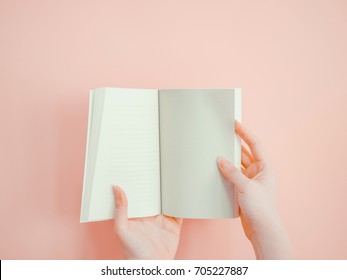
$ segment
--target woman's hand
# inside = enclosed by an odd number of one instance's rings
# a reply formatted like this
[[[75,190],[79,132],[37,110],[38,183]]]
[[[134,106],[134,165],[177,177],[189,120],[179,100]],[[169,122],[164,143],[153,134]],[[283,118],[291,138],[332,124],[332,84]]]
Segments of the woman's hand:
[[[123,190],[119,187],[114,187],[115,207],[115,230],[122,244],[124,256],[127,259],[173,259],[175,255],[178,246],[181,227],[182,223],[182,219],[175,218],[163,215],[159,215],[152,217],[127,219],[127,206],[128,204],[126,196]]]
[[[236,132],[244,141],[248,145],[250,152],[246,147],[242,145],[242,154],[241,158],[242,168],[242,172],[224,158],[218,158],[218,164],[219,168],[225,179],[234,184],[238,197],[240,208],[240,215],[244,231],[248,239],[252,242],[257,258],[262,259],[267,258],[271,259],[278,258],[292,258],[291,250],[288,238],[285,230],[280,219],[276,203],[276,185],[274,173],[269,164],[263,149],[259,141],[240,123],[236,121],[235,126]]]

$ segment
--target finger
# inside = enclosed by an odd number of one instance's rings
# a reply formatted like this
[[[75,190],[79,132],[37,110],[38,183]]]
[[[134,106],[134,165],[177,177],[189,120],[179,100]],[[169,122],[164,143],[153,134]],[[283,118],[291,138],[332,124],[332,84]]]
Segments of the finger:
[[[128,210],[128,202],[125,194],[123,190],[118,186],[114,186],[113,189],[114,196],[115,202],[115,226],[118,228],[125,226],[128,220],[127,212]]]
[[[253,158],[249,151],[242,145],[241,148],[241,164],[246,168],[248,168],[253,162]]]
[[[249,182],[249,180],[246,176],[231,163],[225,159],[219,156],[218,161],[218,166],[221,171],[221,172],[225,179],[226,179],[235,185],[239,191],[243,191]]]
[[[251,151],[253,157],[255,161],[266,161],[265,157],[265,153],[261,144],[254,134],[247,130],[244,125],[237,121],[235,121],[235,130],[238,135],[244,140],[249,147]]]

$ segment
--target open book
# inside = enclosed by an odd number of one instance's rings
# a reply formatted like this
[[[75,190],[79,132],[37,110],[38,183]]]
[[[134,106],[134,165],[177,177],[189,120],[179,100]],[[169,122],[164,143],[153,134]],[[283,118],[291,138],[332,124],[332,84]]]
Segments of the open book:
[[[241,89],[159,89],[99,88],[90,91],[89,116],[83,191],[80,222],[87,222],[111,219],[114,217],[114,201],[112,186],[118,184],[125,192],[128,199],[128,218],[143,217],[161,214],[175,217],[192,218],[232,218],[238,216],[238,206],[233,186],[228,186],[221,175],[216,162],[218,156],[222,156],[230,160],[236,167],[240,168],[241,147],[239,138],[234,131],[234,120],[241,121]]]

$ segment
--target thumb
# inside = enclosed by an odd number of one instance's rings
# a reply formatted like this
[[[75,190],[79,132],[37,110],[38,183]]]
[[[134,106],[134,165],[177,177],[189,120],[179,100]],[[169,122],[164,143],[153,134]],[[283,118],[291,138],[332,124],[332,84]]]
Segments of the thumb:
[[[118,228],[125,226],[128,220],[127,212],[128,210],[128,202],[125,194],[123,190],[118,186],[114,186],[113,189],[114,196],[115,202],[115,227]]]
[[[249,179],[238,169],[231,163],[227,160],[219,156],[217,160],[218,166],[224,178],[235,185],[238,191],[243,192],[245,187],[249,182]]]

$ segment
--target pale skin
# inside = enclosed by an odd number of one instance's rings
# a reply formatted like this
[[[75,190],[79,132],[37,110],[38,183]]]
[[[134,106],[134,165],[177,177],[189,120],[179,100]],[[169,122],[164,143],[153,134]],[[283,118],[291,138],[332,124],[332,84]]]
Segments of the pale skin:
[[[115,204],[115,226],[114,228],[121,242],[125,259],[137,259],[141,260],[152,259],[173,259],[176,253],[179,241],[180,232],[182,224],[182,219],[163,215],[159,215],[152,217],[127,219],[127,206],[128,204],[126,196],[123,190],[118,186],[114,188]]]
[[[240,216],[244,232],[252,245],[257,259],[292,259],[293,255],[290,243],[285,229],[281,221],[276,204],[276,183],[273,170],[270,166],[262,146],[258,139],[239,122],[235,122],[235,130],[246,145],[242,145],[242,152],[241,159],[242,167],[241,171],[224,158],[219,157],[217,161],[218,168],[224,178],[234,184],[240,207]],[[182,219],[159,215],[152,217],[128,219],[127,214],[127,197],[121,188],[117,186],[114,190],[115,204],[115,231],[121,242],[125,259],[174,259],[177,250],[182,223]]]

